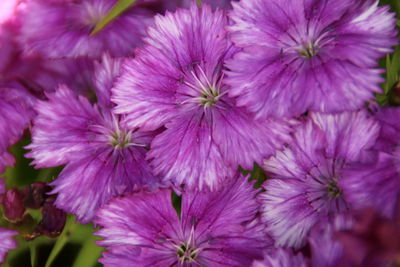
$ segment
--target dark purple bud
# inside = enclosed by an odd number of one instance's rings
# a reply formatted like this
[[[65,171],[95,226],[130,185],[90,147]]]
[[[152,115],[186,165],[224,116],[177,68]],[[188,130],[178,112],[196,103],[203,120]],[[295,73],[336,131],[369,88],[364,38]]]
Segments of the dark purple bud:
[[[27,190],[25,200],[25,204],[27,208],[37,209],[41,207],[44,203],[46,198],[49,197],[46,193],[50,191],[52,187],[48,186],[45,182],[36,182],[32,184],[27,188]]]
[[[24,199],[24,194],[16,189],[9,189],[11,190],[7,190],[5,195],[3,199],[4,215],[7,220],[14,223],[22,221],[24,217],[25,211],[25,207],[23,199]]]
[[[57,208],[53,205],[55,200],[55,196],[49,196],[45,201],[43,205],[42,214],[42,218],[41,222],[37,225],[36,231],[42,234],[46,235],[50,237],[57,237],[62,231],[65,225],[66,219],[66,213],[63,211]]]

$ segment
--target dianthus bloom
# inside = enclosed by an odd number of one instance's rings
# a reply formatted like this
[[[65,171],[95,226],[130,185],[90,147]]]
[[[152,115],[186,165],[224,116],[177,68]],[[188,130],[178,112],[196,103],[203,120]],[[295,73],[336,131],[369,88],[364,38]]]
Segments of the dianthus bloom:
[[[22,136],[25,129],[29,124],[30,120],[34,117],[35,113],[33,110],[34,98],[20,85],[14,83],[0,84],[0,163],[0,174],[4,171],[6,166],[12,166],[15,160],[11,153],[8,150],[9,147],[17,142]]]
[[[387,107],[378,111],[375,117],[382,127],[375,147],[378,150],[376,154],[377,160],[372,164],[358,164],[349,169],[344,172],[344,178],[341,183],[341,185],[345,191],[345,197],[354,207],[359,209],[369,207],[373,207],[385,215],[391,217],[393,216],[396,208],[396,204],[400,193],[400,127],[399,123],[400,115],[400,108]]]
[[[308,110],[332,113],[361,108],[365,101],[374,100],[374,93],[380,91],[378,84],[382,81],[380,70],[376,69],[378,58],[391,51],[390,47],[396,44],[395,16],[388,12],[389,7],[380,7],[377,0],[247,0],[233,3],[234,9],[229,15],[233,22],[230,28],[231,36],[235,45],[243,49],[226,64],[229,69],[227,83],[232,86],[230,96],[238,96],[238,106],[245,106],[255,113],[257,117],[299,115]]]
[[[339,184],[342,179],[342,171],[357,162],[372,160],[367,154],[374,144],[379,132],[379,124],[364,111],[357,112],[347,112],[335,115],[330,115],[318,113],[311,113],[305,122],[298,126],[289,146],[275,156],[265,161],[264,168],[271,173],[272,179],[266,181],[264,186],[267,191],[262,194],[263,210],[263,218],[271,234],[276,239],[276,245],[298,248],[303,245],[308,234],[313,225],[322,220],[348,210],[349,206],[343,197],[343,190]]]
[[[310,233],[308,240],[311,253],[311,266],[319,267],[320,266],[328,267],[345,266],[349,267],[352,266],[365,266],[363,265],[350,265],[349,260],[344,257],[344,249],[342,245],[336,237],[336,232],[350,229],[353,225],[353,218],[347,214],[338,216],[332,219],[322,220],[314,226]],[[354,249],[356,254],[362,248],[357,248]]]
[[[97,209],[114,196],[134,190],[135,186],[153,185],[159,180],[151,174],[151,170],[145,160],[146,148],[153,135],[139,133],[133,130],[128,130],[121,121],[122,117],[114,115],[111,111],[113,105],[110,101],[110,89],[114,78],[119,72],[120,61],[104,56],[102,64],[97,66],[95,75],[96,93],[99,104],[92,106],[86,98],[77,95],[65,86],[61,86],[52,94],[47,94],[49,100],[38,103],[36,107],[38,113],[32,131],[32,144],[27,147],[33,150],[27,156],[34,158],[33,162],[38,168],[59,166],[66,164],[66,166],[55,181],[51,185],[55,187],[52,193],[59,193],[55,203],[57,207],[77,215],[82,222],[87,222],[91,220]]]
[[[252,183],[248,183],[244,177],[235,177],[232,182],[218,191],[210,192],[191,191],[182,193],[182,206],[179,218],[171,203],[171,189],[161,189],[155,192],[141,192],[113,200],[99,211],[96,221],[103,228],[96,234],[105,238],[98,243],[109,248],[100,261],[106,266],[157,266],[161,267],[174,266],[222,266],[249,266],[253,260],[262,258],[263,250],[272,243],[267,239],[262,224],[258,223],[257,217],[258,205]]]
[[[213,13],[208,5],[204,4],[202,9],[193,4],[190,10],[180,9],[173,14],[168,12],[165,16],[155,16],[155,26],[149,28],[145,46],[137,51],[137,56],[126,63],[123,73],[113,89],[113,101],[117,102],[116,113],[125,114],[127,125],[132,128],[139,127],[142,131],[153,130],[163,127],[167,128],[153,140],[149,154],[156,173],[179,184],[184,183],[190,187],[206,187],[215,188],[227,177],[232,177],[240,165],[246,169],[252,169],[254,161],[259,162],[265,157],[273,154],[288,138],[289,127],[284,123],[272,120],[254,121],[252,117],[245,109],[236,107],[235,100],[227,96],[229,88],[225,85],[223,60],[228,57],[232,46],[229,42],[226,35],[227,18],[224,11],[218,10]]]
[[[152,21],[153,12],[145,8],[141,8],[139,3],[130,8],[101,31],[95,35],[90,35],[96,25],[107,13],[118,0],[93,0],[59,1],[33,0],[28,2],[22,15],[21,43],[23,43],[28,51],[37,51],[50,58],[54,58],[87,56],[93,58],[100,58],[103,52],[107,51],[113,56],[125,56],[133,53],[134,47],[141,43],[142,36],[145,32],[146,28]]]

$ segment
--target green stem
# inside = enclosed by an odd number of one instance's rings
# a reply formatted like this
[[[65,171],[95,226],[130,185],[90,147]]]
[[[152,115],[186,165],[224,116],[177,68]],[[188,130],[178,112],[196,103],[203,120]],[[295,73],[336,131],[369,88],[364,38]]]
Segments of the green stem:
[[[30,251],[30,255],[31,267],[36,267],[37,259],[37,253],[36,244],[35,242],[31,242],[30,246],[29,244]]]
[[[135,0],[119,0],[107,14],[98,22],[93,30],[90,34],[91,36],[95,35],[99,32],[106,26],[110,23],[115,19],[127,9],[137,1]]]
[[[45,267],[50,267],[56,258],[59,253],[60,253],[62,249],[67,243],[71,235],[71,232],[76,228],[77,224],[74,223],[74,217],[70,216],[67,219],[67,220],[66,224],[62,233],[57,239],[57,240],[46,262]]]
[[[95,265],[103,250],[104,249],[96,245],[95,240],[96,240],[100,239],[93,235],[90,235],[90,236],[83,244],[78,255],[77,256],[72,267],[80,267],[84,266],[86,267],[90,267]]]

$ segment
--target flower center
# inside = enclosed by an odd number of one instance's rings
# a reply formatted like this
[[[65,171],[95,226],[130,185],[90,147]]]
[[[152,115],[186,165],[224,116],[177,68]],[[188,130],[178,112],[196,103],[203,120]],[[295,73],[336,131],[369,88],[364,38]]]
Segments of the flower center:
[[[335,179],[331,179],[327,182],[326,187],[327,191],[330,198],[335,198],[339,197],[342,193],[342,191],[339,187]]]
[[[218,90],[213,87],[208,87],[210,88],[207,88],[203,91],[201,96],[200,99],[200,104],[205,107],[210,107],[217,103],[218,100],[220,95],[218,91]]]
[[[316,43],[313,43],[305,45],[304,44],[303,48],[298,51],[301,56],[305,58],[310,58],[317,54],[318,50],[318,47],[314,44]]]
[[[219,67],[216,67],[212,74],[207,74],[199,64],[196,64],[192,66],[193,69],[189,72],[190,74],[187,79],[183,81],[184,84],[194,90],[197,93],[192,97],[182,103],[190,102],[191,103],[202,106],[206,108],[216,105],[219,100],[227,93],[225,92],[221,92],[221,88],[222,84],[223,74]]]
[[[128,147],[131,143],[131,133],[130,131],[126,133],[118,131],[116,132],[114,132],[110,137],[110,143],[114,148],[118,149],[122,149]]]
[[[177,255],[181,262],[191,262],[195,260],[196,259],[198,250],[193,248],[189,245],[185,243],[183,243],[178,247],[177,251]]]

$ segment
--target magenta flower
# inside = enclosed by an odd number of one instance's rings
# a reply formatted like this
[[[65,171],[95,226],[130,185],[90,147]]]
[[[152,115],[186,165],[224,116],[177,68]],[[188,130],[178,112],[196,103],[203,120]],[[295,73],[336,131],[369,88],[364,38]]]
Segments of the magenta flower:
[[[345,257],[343,245],[339,241],[336,235],[338,231],[346,231],[352,228],[354,223],[352,216],[346,215],[338,216],[332,220],[322,220],[314,226],[310,233],[308,240],[311,252],[311,266],[319,266],[330,267],[343,266],[345,267],[358,266],[362,265],[352,265],[349,260]],[[354,253],[361,253],[362,247],[354,247]]]
[[[388,12],[389,7],[380,7],[377,0],[313,0],[309,1],[289,0],[266,1],[262,0],[249,0],[233,3],[234,9],[229,15],[233,22],[229,28],[234,44],[242,49],[228,63],[227,82],[232,88],[229,95],[238,97],[238,106],[245,106],[255,114],[257,118],[264,118],[272,115],[280,117],[284,116],[299,115],[308,110],[333,113],[361,108],[365,101],[373,100],[375,92],[380,92],[381,70],[376,69],[378,58],[391,51],[390,47],[396,44],[395,15]]]
[[[343,174],[343,178],[341,185],[345,192],[345,198],[357,209],[372,207],[379,211],[384,215],[393,218],[396,207],[397,200],[400,193],[400,127],[399,123],[400,113],[400,108],[392,108],[388,107],[378,111],[375,117],[381,126],[380,134],[375,147],[378,151],[376,154],[377,159],[373,163],[365,164],[360,163],[347,170]]]
[[[253,260],[262,258],[263,248],[271,245],[257,219],[258,204],[255,197],[257,191],[252,188],[252,184],[247,182],[243,177],[237,176],[234,181],[218,191],[212,192],[183,192],[182,197],[182,205],[180,218],[171,204],[171,189],[161,189],[155,192],[141,192],[120,198],[116,198],[99,211],[96,223],[103,227],[97,234],[105,239],[98,242],[109,249],[100,261],[106,266],[222,266],[249,266]]]
[[[400,144],[400,126],[399,122],[400,114],[400,107],[385,107],[377,110],[375,117],[379,122],[381,126],[381,130],[377,142],[376,149],[380,151],[384,151],[388,153],[392,153]]]
[[[15,162],[14,158],[8,150],[8,148],[17,142],[22,136],[25,129],[29,124],[31,119],[34,117],[35,113],[33,107],[35,100],[23,87],[15,83],[0,84],[0,105],[1,109],[0,116],[0,173],[4,172],[6,166],[12,166]]]
[[[205,4],[200,9],[194,4],[190,10],[180,9],[173,14],[168,12],[165,16],[155,16],[155,26],[149,28],[145,46],[138,50],[135,58],[127,61],[122,75],[114,87],[112,99],[117,105],[115,112],[126,115],[126,124],[132,128],[139,127],[143,131],[154,130],[164,126],[166,130],[154,138],[148,155],[156,173],[165,176],[165,180],[171,180],[177,184],[185,183],[189,187],[205,187],[216,188],[228,177],[232,177],[240,164],[244,169],[252,169],[254,162],[259,162],[265,157],[272,155],[288,138],[289,127],[284,122],[277,120],[255,121],[245,109],[236,107],[235,100],[227,96],[229,88],[225,85],[224,72],[224,59],[230,56],[231,46],[226,35],[227,18],[224,11],[219,10],[212,12],[210,7]]]
[[[52,193],[59,193],[55,205],[64,210],[77,215],[80,220],[85,223],[90,221],[98,208],[108,201],[111,197],[132,191],[137,186],[154,186],[159,180],[153,176],[150,168],[145,160],[146,148],[153,135],[149,133],[143,134],[132,130],[128,130],[121,121],[121,116],[114,115],[111,111],[113,106],[110,101],[110,87],[114,78],[118,75],[120,62],[104,55],[102,65],[97,65],[95,77],[96,93],[98,105],[91,105],[87,99],[77,95],[65,86],[61,86],[52,94],[47,94],[49,101],[41,101],[35,106],[38,113],[32,131],[32,144],[27,147],[33,150],[26,155],[34,159],[33,163],[39,168],[66,165],[56,180],[51,185],[55,187]]]
[[[114,0],[93,0],[59,1],[33,0],[28,2],[22,15],[22,25],[20,42],[25,45],[28,52],[37,51],[50,58],[56,58],[86,56],[93,58],[100,58],[103,53],[108,51],[112,56],[123,56],[132,54],[135,46],[141,44],[141,39],[147,27],[152,21],[153,12],[145,8],[141,8],[139,3],[132,7],[97,34],[93,36],[89,36],[95,26],[113,6],[118,1]]]
[[[263,219],[267,226],[271,235],[275,238],[277,246],[284,246],[296,248],[303,246],[310,230],[317,222],[348,210],[349,205],[343,197],[343,190],[340,186],[343,170],[356,163],[371,159],[366,155],[374,144],[379,132],[379,125],[363,111],[349,112],[334,115],[329,115],[317,113],[311,113],[309,118],[298,127],[289,146],[275,156],[265,161],[264,166],[267,171],[271,173],[273,179],[267,180],[264,186],[267,192],[260,194],[263,205]]]

